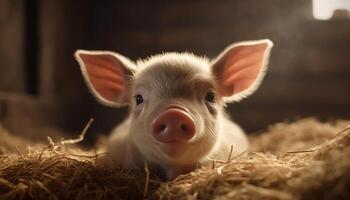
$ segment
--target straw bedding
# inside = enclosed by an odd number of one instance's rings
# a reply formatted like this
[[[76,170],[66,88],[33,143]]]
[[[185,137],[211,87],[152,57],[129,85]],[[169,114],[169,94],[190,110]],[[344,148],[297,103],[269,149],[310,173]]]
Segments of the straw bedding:
[[[170,182],[162,182],[148,173],[147,164],[143,170],[126,170],[109,167],[100,162],[102,157],[107,155],[97,153],[95,149],[83,149],[70,145],[64,145],[50,141],[46,144],[27,146],[28,142],[20,138],[14,138],[1,128],[0,133],[0,199],[145,199],[288,199],[350,199],[350,121],[339,120],[334,122],[322,123],[312,118],[308,118],[291,123],[280,123],[272,126],[264,133],[250,137],[251,143],[251,150],[247,155],[234,158],[229,158],[225,161],[214,161],[211,165],[181,176]]]

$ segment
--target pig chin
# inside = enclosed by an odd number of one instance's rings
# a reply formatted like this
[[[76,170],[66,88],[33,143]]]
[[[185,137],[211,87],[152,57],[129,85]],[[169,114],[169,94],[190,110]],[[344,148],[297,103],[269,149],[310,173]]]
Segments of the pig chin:
[[[190,144],[188,143],[172,142],[174,143],[160,144],[159,143],[159,147],[162,152],[168,157],[174,159],[181,157],[188,149]]]
[[[210,152],[211,146],[214,146],[215,142],[215,140],[208,140],[208,139],[204,137],[202,138],[197,138],[196,140],[184,143],[159,144],[157,144],[158,150],[158,152],[163,156],[162,160],[168,163],[175,164],[192,164],[197,163]]]

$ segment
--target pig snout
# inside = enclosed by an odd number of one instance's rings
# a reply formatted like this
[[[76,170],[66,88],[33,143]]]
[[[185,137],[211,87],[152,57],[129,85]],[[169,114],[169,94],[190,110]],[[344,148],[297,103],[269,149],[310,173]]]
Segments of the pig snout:
[[[196,129],[195,124],[193,119],[188,112],[183,109],[176,107],[171,107],[166,109],[157,116],[153,121],[151,127],[151,131],[153,138],[159,142],[166,143],[172,143],[185,142],[190,140],[195,135]]]

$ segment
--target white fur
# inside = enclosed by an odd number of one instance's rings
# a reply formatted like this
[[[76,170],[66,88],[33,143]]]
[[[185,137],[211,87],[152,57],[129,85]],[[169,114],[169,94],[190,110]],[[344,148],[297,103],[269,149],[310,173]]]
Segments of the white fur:
[[[227,161],[230,154],[231,148],[232,146],[232,150],[231,159],[246,152],[248,150],[249,144],[246,136],[243,130],[235,123],[230,120],[226,116],[222,116],[220,120],[219,118],[220,124],[220,132],[218,135],[219,139],[215,146],[209,155],[202,161],[204,164],[208,164],[208,162],[214,160]]]
[[[159,54],[151,56],[145,59],[137,60],[137,64],[140,70],[144,69],[150,66],[157,64],[174,64],[178,65],[183,66],[190,63],[192,67],[193,66],[199,66],[205,71],[209,72],[210,68],[209,65],[209,60],[207,57],[203,56],[201,57],[189,52],[184,52],[180,53],[176,52],[167,52],[165,53]]]

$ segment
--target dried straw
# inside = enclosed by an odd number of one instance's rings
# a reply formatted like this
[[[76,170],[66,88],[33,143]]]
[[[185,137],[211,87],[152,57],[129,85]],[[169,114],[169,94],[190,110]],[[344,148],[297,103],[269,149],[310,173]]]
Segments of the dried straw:
[[[29,146],[25,152],[20,147],[16,150],[0,152],[0,199],[146,199],[284,199],[288,200],[301,199],[350,199],[350,132],[349,121],[338,121],[330,123],[322,123],[312,118],[308,118],[292,123],[281,123],[270,127],[266,133],[250,137],[252,148],[248,154],[233,158],[229,157],[227,162],[213,162],[211,166],[203,167],[188,174],[182,175],[169,182],[161,182],[155,177],[150,174],[146,162],[143,170],[126,170],[105,166],[100,159],[106,155],[96,154],[95,150],[87,151],[74,146],[62,148],[54,148],[58,145],[52,141],[46,145]],[[3,145],[0,140],[0,145],[10,149],[11,144]],[[9,134],[2,130],[0,136]]]

